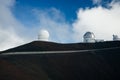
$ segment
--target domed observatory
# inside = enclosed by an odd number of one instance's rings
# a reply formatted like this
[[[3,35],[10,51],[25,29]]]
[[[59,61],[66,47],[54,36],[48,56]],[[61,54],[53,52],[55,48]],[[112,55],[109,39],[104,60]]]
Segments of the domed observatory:
[[[86,32],[83,37],[84,38],[84,42],[87,43],[94,43],[95,41],[95,36],[93,32]]]
[[[113,41],[117,41],[120,40],[120,37],[119,39],[118,35],[113,35]]]
[[[43,29],[39,31],[38,36],[38,40],[43,41],[48,41],[49,39],[49,32],[47,30]]]

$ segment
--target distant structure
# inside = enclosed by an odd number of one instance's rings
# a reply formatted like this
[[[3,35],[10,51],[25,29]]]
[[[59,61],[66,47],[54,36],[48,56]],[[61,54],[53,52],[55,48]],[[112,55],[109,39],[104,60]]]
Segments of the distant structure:
[[[95,36],[93,32],[86,32],[83,37],[84,38],[84,42],[87,43],[94,43],[95,41]]]
[[[113,35],[113,41],[117,41],[120,40],[120,37],[119,39],[118,35]]]
[[[85,39],[83,40],[85,43],[89,43],[100,42],[104,42],[104,40],[102,39],[95,39],[95,36],[93,32],[86,32],[83,37]]]
[[[49,39],[49,32],[47,30],[43,29],[39,31],[41,32],[38,33],[38,40],[43,41],[48,41]]]

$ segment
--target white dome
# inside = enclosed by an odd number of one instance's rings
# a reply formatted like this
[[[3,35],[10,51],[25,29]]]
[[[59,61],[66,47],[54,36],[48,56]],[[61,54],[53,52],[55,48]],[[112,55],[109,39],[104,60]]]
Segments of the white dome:
[[[84,38],[95,38],[95,36],[93,32],[87,32],[84,34]]]
[[[38,35],[38,40],[47,41],[48,41],[49,37],[49,32],[46,30],[42,29],[42,31],[41,29]]]
[[[84,38],[84,42],[89,43],[90,43],[93,42],[91,43],[95,42],[95,36],[93,32],[86,32],[83,37]]]

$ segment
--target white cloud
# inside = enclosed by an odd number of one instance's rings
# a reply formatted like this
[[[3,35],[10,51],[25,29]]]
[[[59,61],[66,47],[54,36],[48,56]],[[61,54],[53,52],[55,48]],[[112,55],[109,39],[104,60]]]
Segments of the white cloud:
[[[22,39],[17,35],[17,31],[21,28],[22,28],[22,25],[18,22],[14,16],[11,11],[11,9],[15,2],[14,0],[0,0],[0,50],[4,50],[18,45],[24,42],[23,39]]]
[[[97,39],[98,38],[107,40],[111,40],[112,39],[112,35],[115,34],[119,35],[120,37],[120,5],[117,3],[115,3],[111,5],[112,8],[111,9],[107,9],[100,6],[88,9],[82,10],[84,9],[79,9],[78,13],[77,14],[78,19],[74,22],[76,23],[73,23],[75,35],[75,40],[77,41],[81,41],[81,39],[83,35],[86,31],[91,31],[95,33]]]
[[[20,45],[22,42],[23,44],[23,40],[16,35],[17,34],[12,31],[8,30],[0,30],[0,50],[3,50],[13,47]]]

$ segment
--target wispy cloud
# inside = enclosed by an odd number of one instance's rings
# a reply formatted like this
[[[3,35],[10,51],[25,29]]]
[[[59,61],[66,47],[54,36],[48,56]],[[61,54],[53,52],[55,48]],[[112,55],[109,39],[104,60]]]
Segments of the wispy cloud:
[[[93,0],[93,4],[97,4],[97,5],[101,4],[102,0]]]
[[[23,43],[23,40],[17,35],[17,31],[19,31],[16,29],[22,28],[19,26],[22,26],[16,19],[13,14],[12,15],[11,9],[13,6],[15,2],[14,0],[0,0],[0,50],[8,49],[8,48],[16,46],[20,44],[21,43]]]
[[[109,9],[104,8],[101,6],[96,7],[89,9],[84,9],[86,10],[80,9],[79,10],[77,14],[78,18],[75,23],[73,23],[75,33],[76,32],[75,36],[75,40],[80,41],[82,36],[86,31],[90,31],[94,32],[97,38],[101,38],[106,40],[110,40],[112,39],[112,35],[115,34],[116,34],[120,35],[120,14],[119,16],[120,12],[120,7],[119,3],[113,3],[115,4],[111,4],[111,8]]]

